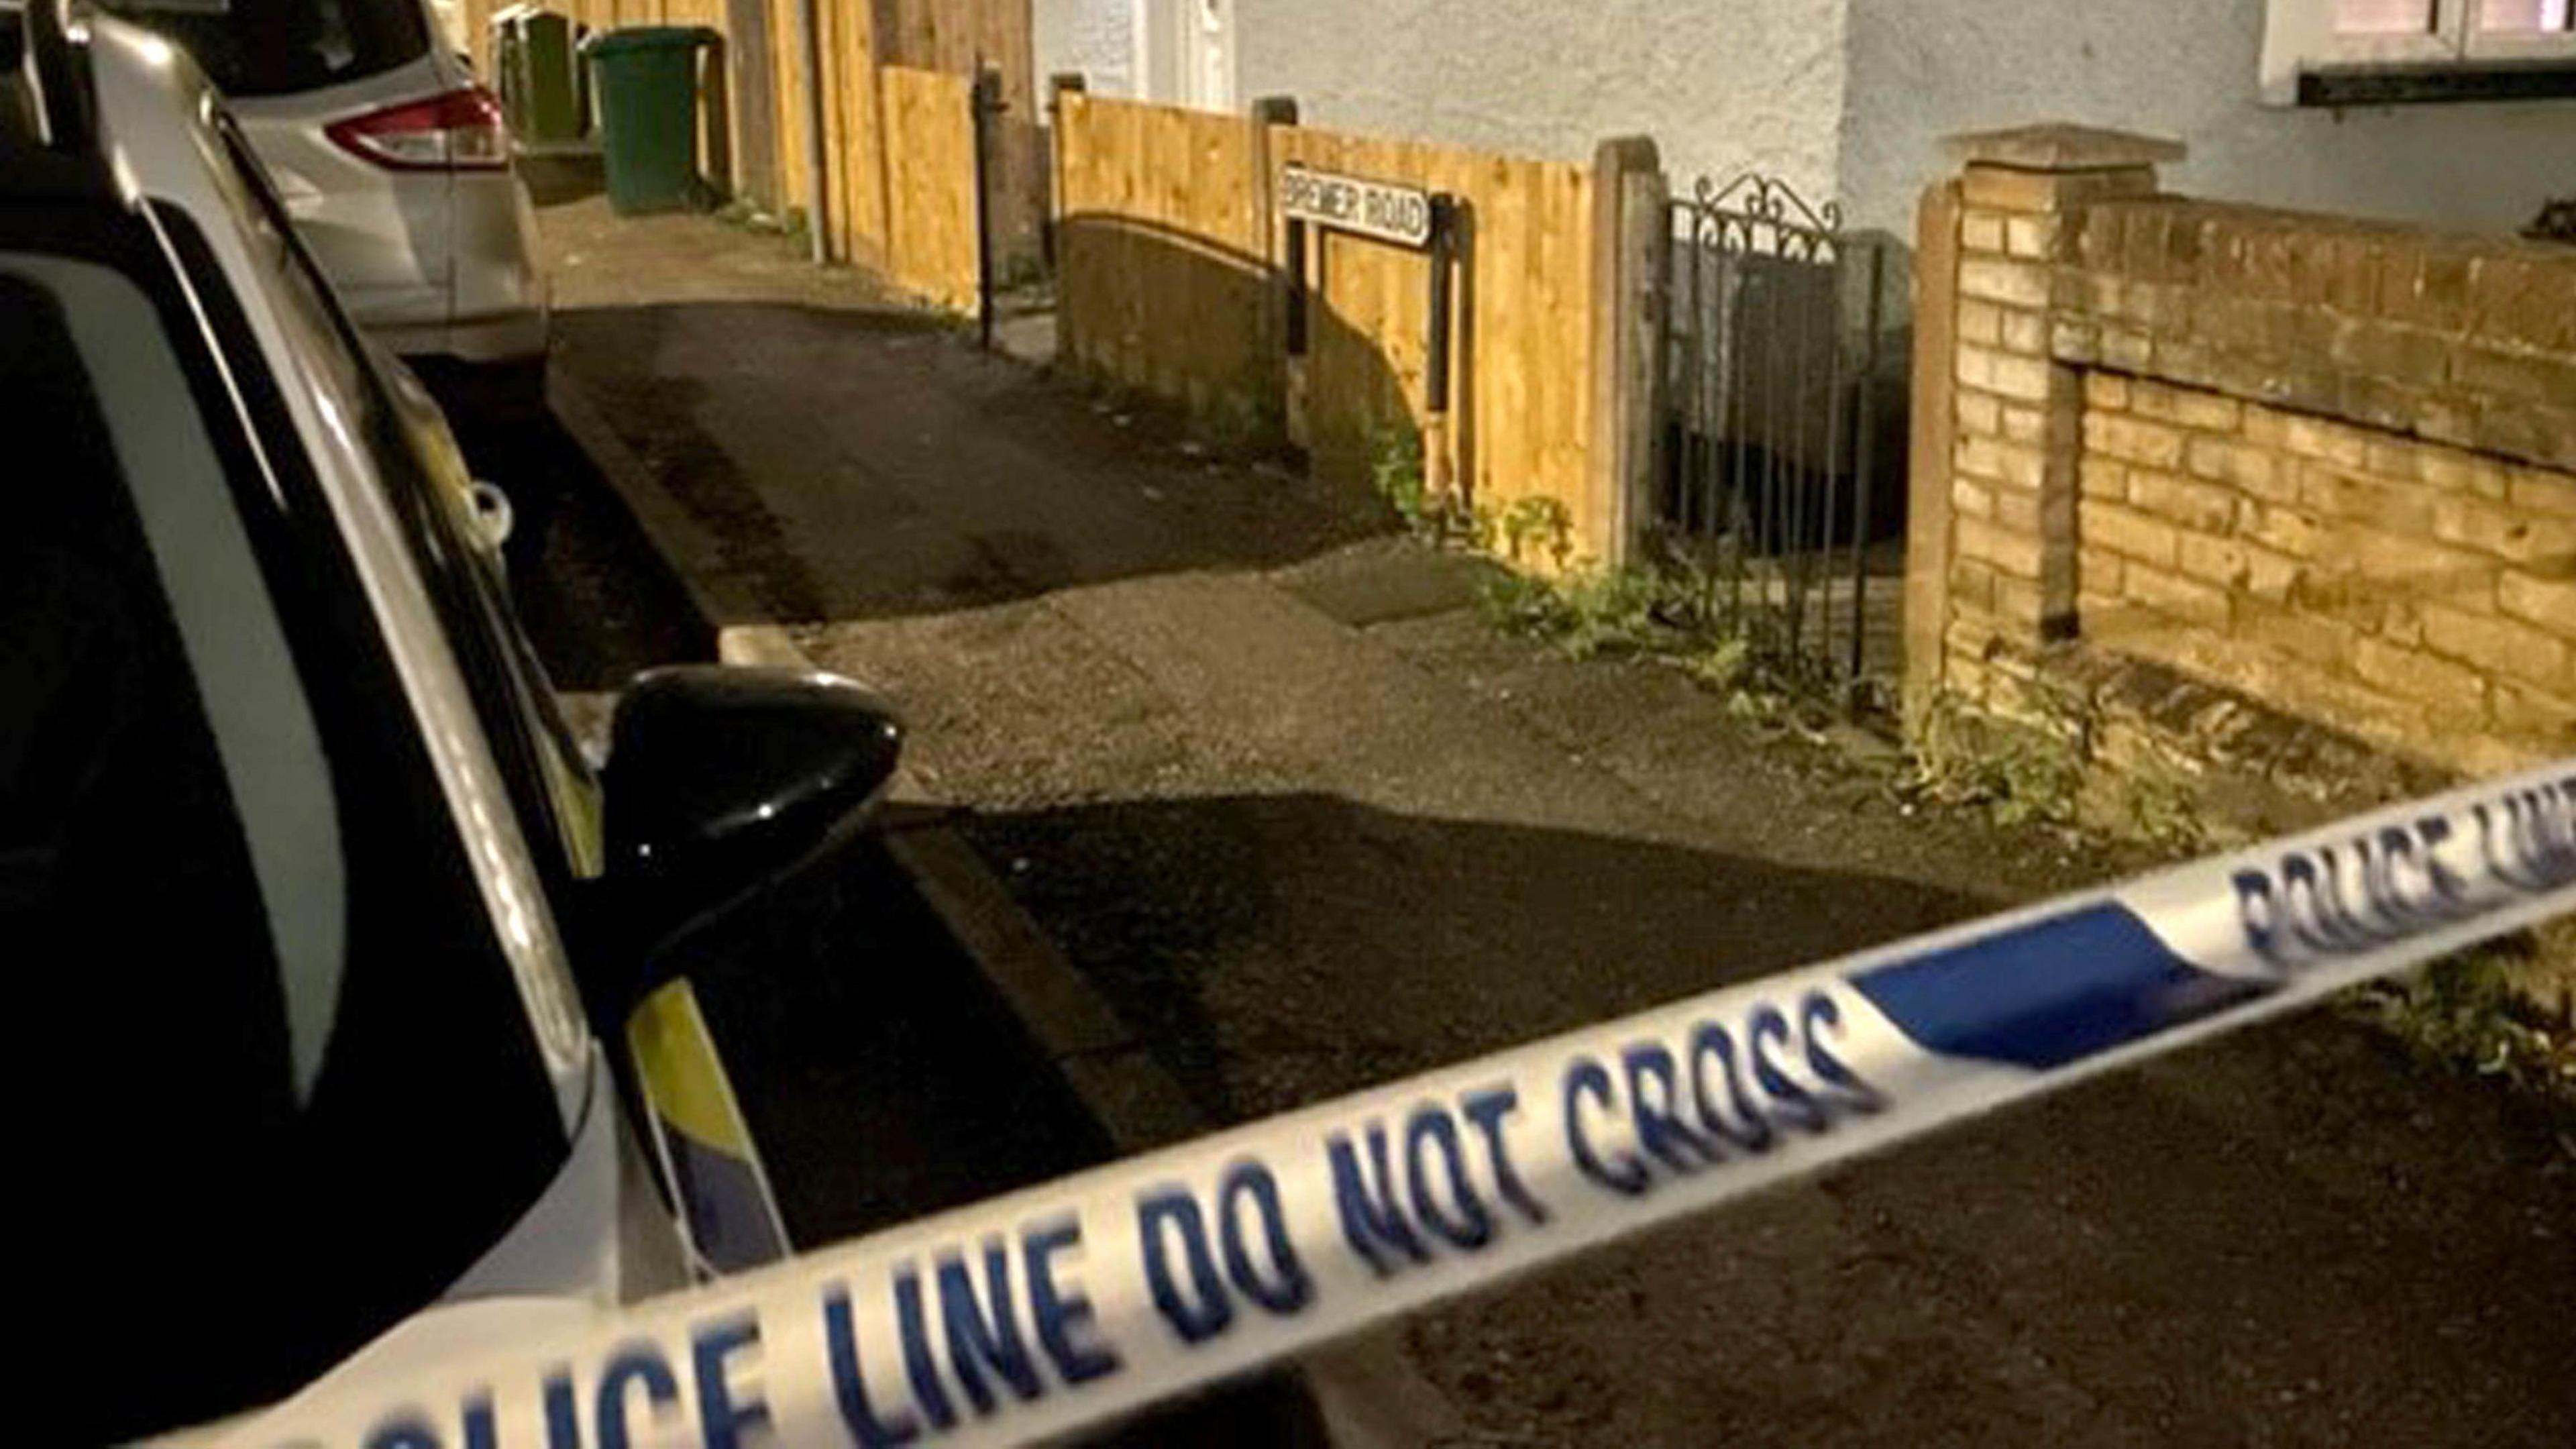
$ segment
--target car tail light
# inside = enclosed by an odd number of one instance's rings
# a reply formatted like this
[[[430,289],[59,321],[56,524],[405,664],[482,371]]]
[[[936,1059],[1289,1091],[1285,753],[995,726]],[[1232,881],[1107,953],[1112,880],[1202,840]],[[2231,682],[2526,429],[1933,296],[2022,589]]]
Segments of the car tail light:
[[[508,137],[499,101],[478,85],[372,112],[330,124],[325,131],[341,147],[372,162],[397,170],[498,170],[508,165]]]

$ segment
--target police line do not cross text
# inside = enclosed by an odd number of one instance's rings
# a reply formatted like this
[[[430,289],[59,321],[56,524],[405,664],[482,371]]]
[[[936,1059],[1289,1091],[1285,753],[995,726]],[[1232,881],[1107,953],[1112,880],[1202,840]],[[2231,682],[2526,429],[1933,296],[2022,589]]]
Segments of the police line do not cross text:
[[[1776,976],[1258,1123],[790,1260],[732,1281],[447,1355],[358,1361],[287,1404],[206,1441],[257,1449],[308,1443],[366,1449],[615,1449],[635,1445],[1008,1443],[1057,1434],[1196,1389],[1447,1296],[2317,996],[2576,908],[2576,761],[1831,963]]]

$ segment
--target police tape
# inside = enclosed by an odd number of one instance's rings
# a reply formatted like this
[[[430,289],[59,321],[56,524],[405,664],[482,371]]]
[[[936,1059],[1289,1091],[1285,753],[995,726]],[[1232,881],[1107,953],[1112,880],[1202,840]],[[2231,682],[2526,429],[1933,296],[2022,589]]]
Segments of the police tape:
[[[1786,973],[1268,1120],[792,1259],[736,1279],[386,1373],[357,1364],[220,1440],[247,1449],[323,1444],[365,1449],[616,1449],[631,1445],[998,1444],[1055,1436],[1190,1391],[1443,1298],[2331,992],[2576,908],[2576,759],[2562,764],[1816,967]]]

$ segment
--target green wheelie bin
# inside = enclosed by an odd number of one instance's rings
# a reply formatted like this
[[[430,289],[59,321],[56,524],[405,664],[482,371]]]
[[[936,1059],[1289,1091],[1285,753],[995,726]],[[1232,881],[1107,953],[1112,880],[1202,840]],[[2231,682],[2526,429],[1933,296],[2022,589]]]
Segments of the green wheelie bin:
[[[594,34],[583,47],[595,71],[608,197],[615,212],[627,215],[689,208],[700,204],[705,194],[697,169],[698,96],[697,65],[699,51],[720,39],[707,27],[635,27]]]

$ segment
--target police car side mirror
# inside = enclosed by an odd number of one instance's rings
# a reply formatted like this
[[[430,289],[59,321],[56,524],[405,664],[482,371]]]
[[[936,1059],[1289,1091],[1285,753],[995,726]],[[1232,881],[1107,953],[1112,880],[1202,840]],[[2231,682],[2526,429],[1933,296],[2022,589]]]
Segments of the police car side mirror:
[[[607,882],[618,929],[639,959],[807,860],[854,828],[890,779],[899,758],[902,727],[879,697],[844,678],[809,670],[689,665],[652,670],[636,677],[616,702],[604,775]],[[621,1013],[627,1002],[597,1001],[592,1006]],[[629,984],[638,994],[654,983],[640,979]]]

